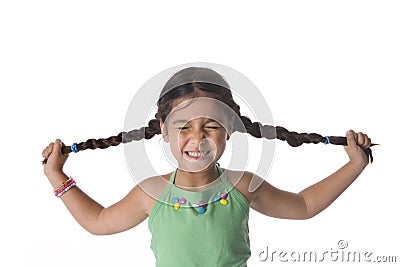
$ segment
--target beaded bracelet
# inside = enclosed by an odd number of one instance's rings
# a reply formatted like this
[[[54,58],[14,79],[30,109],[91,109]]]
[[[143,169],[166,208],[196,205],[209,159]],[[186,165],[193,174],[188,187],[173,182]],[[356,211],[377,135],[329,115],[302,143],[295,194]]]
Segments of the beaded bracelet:
[[[61,184],[55,189],[54,188],[54,192],[55,192],[60,189],[64,187],[69,183],[71,182],[72,178],[71,176],[69,179],[65,181]]]
[[[54,189],[53,193],[54,191],[55,196],[59,198],[60,197],[69,190],[76,185],[76,181],[71,177],[66,181],[64,182],[55,189]]]
[[[56,196],[60,195],[67,187],[74,183],[74,182],[72,177],[71,177],[66,181],[65,181],[54,189],[53,191]]]

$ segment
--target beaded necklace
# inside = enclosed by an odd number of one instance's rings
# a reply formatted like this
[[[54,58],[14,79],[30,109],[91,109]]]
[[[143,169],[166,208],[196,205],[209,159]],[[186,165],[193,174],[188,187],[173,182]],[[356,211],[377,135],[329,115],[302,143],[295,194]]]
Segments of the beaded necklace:
[[[229,193],[225,192],[220,195],[218,195],[214,197],[212,202],[211,203],[219,202],[221,204],[225,206],[226,205],[229,203],[227,199]],[[179,210],[181,206],[187,203],[187,201],[185,198],[173,197],[172,199],[173,209],[175,210]],[[192,207],[197,209],[198,213],[203,214],[206,212],[207,203],[206,203],[203,201],[202,201],[198,204],[193,204]]]
[[[209,203],[204,202],[206,201],[201,201],[197,204],[188,205],[184,205],[188,203],[187,199],[183,197],[173,196],[171,200],[172,204],[174,210],[178,211],[181,207],[191,207],[196,209],[199,214],[203,214],[206,212],[207,206],[208,204],[212,204],[218,202],[222,205],[225,206],[229,203],[227,199],[228,197],[228,192],[223,192],[223,193],[215,195]],[[222,175],[219,170],[219,163],[217,163],[217,168],[220,174],[220,176]],[[175,176],[174,179],[175,181]]]

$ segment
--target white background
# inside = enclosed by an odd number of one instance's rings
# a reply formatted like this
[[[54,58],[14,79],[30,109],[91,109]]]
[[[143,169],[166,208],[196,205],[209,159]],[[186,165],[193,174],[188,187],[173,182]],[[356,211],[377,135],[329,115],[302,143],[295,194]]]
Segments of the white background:
[[[329,208],[311,220],[293,221],[269,218],[252,212],[250,222],[252,256],[248,266],[270,266],[271,259],[261,263],[257,256],[268,246],[271,251],[337,251],[337,242],[342,239],[349,242],[348,251],[369,251],[377,255],[398,255],[399,222],[398,159],[399,147],[398,104],[399,98],[395,95],[400,87],[400,29],[399,4],[395,1],[215,1],[145,1],[133,3],[129,1],[2,1],[0,5],[0,59],[1,163],[2,177],[1,190],[0,266],[152,266],[154,262],[146,221],[136,228],[114,236],[92,236],[77,224],[59,199],[55,198],[40,165],[42,149],[56,138],[61,138],[66,144],[118,134],[122,129],[127,108],[136,91],[152,76],[170,67],[191,62],[213,62],[231,67],[247,76],[263,93],[271,110],[276,124],[298,132],[315,132],[325,135],[344,135],[348,129],[366,132],[379,146],[373,148],[375,160],[349,189]],[[87,151],[70,156],[64,169],[67,174],[74,176],[81,188],[105,207],[119,200],[135,185],[125,165],[122,146],[105,150]],[[281,189],[297,192],[332,173],[347,161],[347,154],[339,146],[307,145],[293,149],[283,142],[278,142],[274,162],[267,180]],[[339,265],[326,260],[325,265]],[[165,160],[162,155],[153,162]],[[290,262],[277,265],[287,266]]]

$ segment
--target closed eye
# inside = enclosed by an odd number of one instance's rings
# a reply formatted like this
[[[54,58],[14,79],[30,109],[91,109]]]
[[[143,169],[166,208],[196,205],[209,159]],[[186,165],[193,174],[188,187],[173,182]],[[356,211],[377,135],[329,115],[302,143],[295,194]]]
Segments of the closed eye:
[[[206,128],[214,130],[221,128],[222,127],[216,126],[207,126]],[[187,130],[185,129],[190,128],[186,126],[184,127],[177,127],[177,129],[182,130]]]

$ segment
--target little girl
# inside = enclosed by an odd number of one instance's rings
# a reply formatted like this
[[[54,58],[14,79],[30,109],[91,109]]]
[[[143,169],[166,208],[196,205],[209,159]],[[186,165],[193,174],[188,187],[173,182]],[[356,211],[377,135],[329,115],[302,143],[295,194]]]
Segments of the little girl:
[[[61,199],[77,222],[89,232],[96,235],[108,235],[131,229],[148,218],[148,226],[152,234],[151,247],[155,255],[157,266],[245,266],[250,254],[248,221],[250,207],[267,216],[290,219],[307,219],[313,217],[331,204],[360,174],[369,162],[371,142],[367,135],[349,130],[344,137],[326,137],[316,134],[301,134],[290,132],[282,127],[275,127],[253,122],[247,117],[241,115],[240,108],[234,101],[228,83],[216,72],[208,68],[190,67],[175,73],[164,86],[157,103],[158,109],[154,119],[149,121],[148,126],[105,139],[93,139],[67,147],[58,139],[47,146],[42,152],[45,173],[54,189],[55,195]],[[274,187],[256,174],[246,171],[232,170],[221,168],[218,162],[225,150],[226,142],[235,131],[246,133],[258,138],[276,138],[287,141],[291,146],[298,146],[304,143],[328,143],[344,145],[350,160],[333,174],[298,193],[287,192]],[[164,141],[169,143],[173,155],[179,166],[171,173],[147,178],[134,187],[123,199],[109,207],[105,208],[92,199],[77,187],[73,178],[69,178],[63,171],[63,167],[71,151],[76,152],[86,149],[103,148],[142,139],[149,139],[158,134],[162,134]],[[259,186],[251,190],[250,184],[255,180]]]

